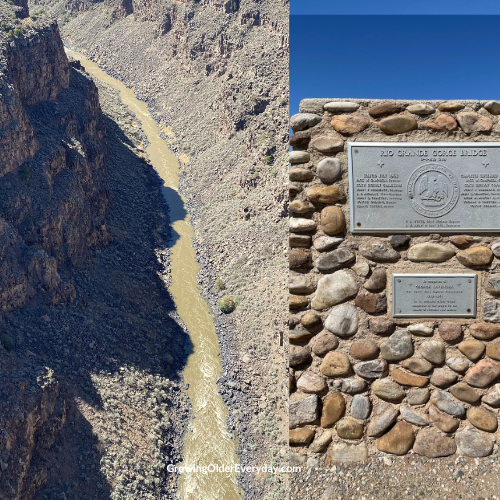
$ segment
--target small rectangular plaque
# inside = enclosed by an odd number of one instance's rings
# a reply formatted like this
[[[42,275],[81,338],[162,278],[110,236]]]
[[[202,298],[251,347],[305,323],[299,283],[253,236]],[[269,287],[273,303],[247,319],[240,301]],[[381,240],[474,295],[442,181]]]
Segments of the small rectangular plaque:
[[[351,232],[356,233],[373,233],[500,232],[500,143],[348,143],[349,181],[351,221]]]
[[[398,318],[425,317],[455,317],[472,318],[476,317],[476,300],[477,274],[393,274],[392,283],[392,295],[393,299],[392,310],[393,317]]]

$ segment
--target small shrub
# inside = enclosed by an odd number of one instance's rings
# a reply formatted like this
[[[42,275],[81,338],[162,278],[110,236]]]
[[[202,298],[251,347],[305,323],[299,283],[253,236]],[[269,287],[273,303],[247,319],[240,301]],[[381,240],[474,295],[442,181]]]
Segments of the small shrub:
[[[278,173],[278,169],[274,169],[270,171],[271,178],[272,177],[276,177],[276,176]]]
[[[226,287],[224,282],[219,278],[218,277],[215,281],[214,286],[215,290],[218,292],[225,290]]]
[[[56,380],[55,374],[53,370],[52,369],[48,367],[44,367],[40,372],[37,377],[37,382],[40,387],[43,388],[47,387],[53,384]]]
[[[258,179],[260,178],[260,174],[257,172],[256,172],[252,175],[252,179]]]
[[[25,181],[29,179],[30,175],[30,167],[26,164],[22,166],[19,171],[19,178],[21,181]]]
[[[14,33],[15,36],[18,36],[22,34],[24,30],[23,26],[19,26],[15,28]]]
[[[227,296],[225,296],[220,300],[218,304],[220,311],[221,311],[226,314],[230,313],[234,311],[236,307],[236,305],[234,301],[231,297]]]
[[[3,347],[8,351],[12,351],[14,348],[14,342],[12,338],[7,334],[2,334],[0,337],[0,342]]]

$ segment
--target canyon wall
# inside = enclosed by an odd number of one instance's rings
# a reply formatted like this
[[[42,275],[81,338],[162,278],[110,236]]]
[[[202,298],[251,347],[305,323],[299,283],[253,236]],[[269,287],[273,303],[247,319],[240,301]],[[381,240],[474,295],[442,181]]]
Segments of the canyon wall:
[[[0,395],[0,421],[3,429],[0,438],[0,499],[19,500],[32,498],[36,491],[46,482],[48,473],[45,458],[66,422],[67,402],[59,383],[54,377],[50,369],[32,367],[30,363],[2,353],[0,364],[0,372],[4,381]]]
[[[75,289],[65,266],[86,262],[90,257],[92,248],[108,241],[104,216],[111,195],[103,176],[106,147],[105,129],[95,85],[81,73],[71,67],[65,55],[57,24],[47,19],[36,21],[27,17],[27,3],[21,3],[22,11],[4,4],[0,12],[3,29],[0,38],[0,224],[0,368],[2,376],[0,423],[0,498],[12,500],[31,498],[47,478],[47,466],[44,457],[65,424],[67,403],[60,385],[51,370],[34,361],[33,352],[19,353],[14,351],[16,338],[11,335],[10,314],[39,299],[46,304],[70,304],[76,297]],[[13,21],[12,11],[22,20]]]
[[[200,285],[211,302],[218,321],[224,368],[221,393],[230,409],[229,428],[238,435],[242,462],[249,465],[285,461],[287,451],[287,394],[283,381],[286,376],[286,344],[283,340],[287,328],[286,305],[286,228],[288,200],[286,194],[286,144],[288,137],[288,1],[278,1],[145,1],[64,2],[37,0],[30,5],[33,12],[43,9],[58,15],[65,43],[99,63],[104,70],[121,79],[148,103],[170,147],[180,157],[182,189],[186,195],[196,234],[199,259],[204,270]],[[270,478],[242,476],[243,487],[250,498],[271,498],[286,489],[283,475]],[[217,310],[217,302],[227,295],[238,304],[234,312],[225,316]]]
[[[111,194],[103,178],[104,161],[106,153],[105,133],[95,85],[69,66],[55,21],[37,23],[30,21],[19,25],[23,31],[17,35],[4,36],[2,52],[2,84],[4,90],[0,104],[0,122],[2,142],[0,150],[2,169],[0,174],[1,246],[1,269],[0,310],[7,311],[23,305],[42,292],[52,304],[74,299],[74,290],[71,283],[59,277],[58,264],[76,264],[89,258],[91,248],[108,240],[103,217]]]

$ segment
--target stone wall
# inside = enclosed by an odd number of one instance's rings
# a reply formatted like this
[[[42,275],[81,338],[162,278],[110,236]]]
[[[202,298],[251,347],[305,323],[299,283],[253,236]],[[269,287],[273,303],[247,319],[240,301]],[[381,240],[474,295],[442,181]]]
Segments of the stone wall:
[[[496,274],[500,256],[500,234],[413,234],[353,235],[349,230],[347,142],[500,142],[500,102],[462,101],[383,101],[324,99],[304,99],[300,105],[300,113],[291,117],[290,192],[290,443],[294,452],[311,457],[323,456],[330,462],[365,461],[370,455],[415,453],[431,457],[459,454],[474,457],[484,456],[494,453],[500,400],[500,338],[500,316],[497,312],[500,276]],[[476,319],[396,319],[391,316],[391,278],[393,272],[446,273],[478,273],[477,314]]]

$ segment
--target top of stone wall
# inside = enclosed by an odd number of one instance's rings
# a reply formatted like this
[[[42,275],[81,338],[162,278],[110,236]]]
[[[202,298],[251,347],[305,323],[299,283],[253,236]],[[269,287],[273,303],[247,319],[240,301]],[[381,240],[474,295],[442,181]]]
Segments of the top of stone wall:
[[[443,100],[445,99],[437,100],[415,99],[416,100],[388,99],[368,99],[346,98],[306,98],[301,100],[299,106],[299,112],[304,113],[323,113],[323,106],[329,102],[353,102],[365,106],[372,104],[377,104],[390,101],[405,106],[420,103],[424,103],[436,106],[444,102],[458,102],[466,106],[478,109],[491,100],[472,100],[468,99],[462,100],[457,99]]]

